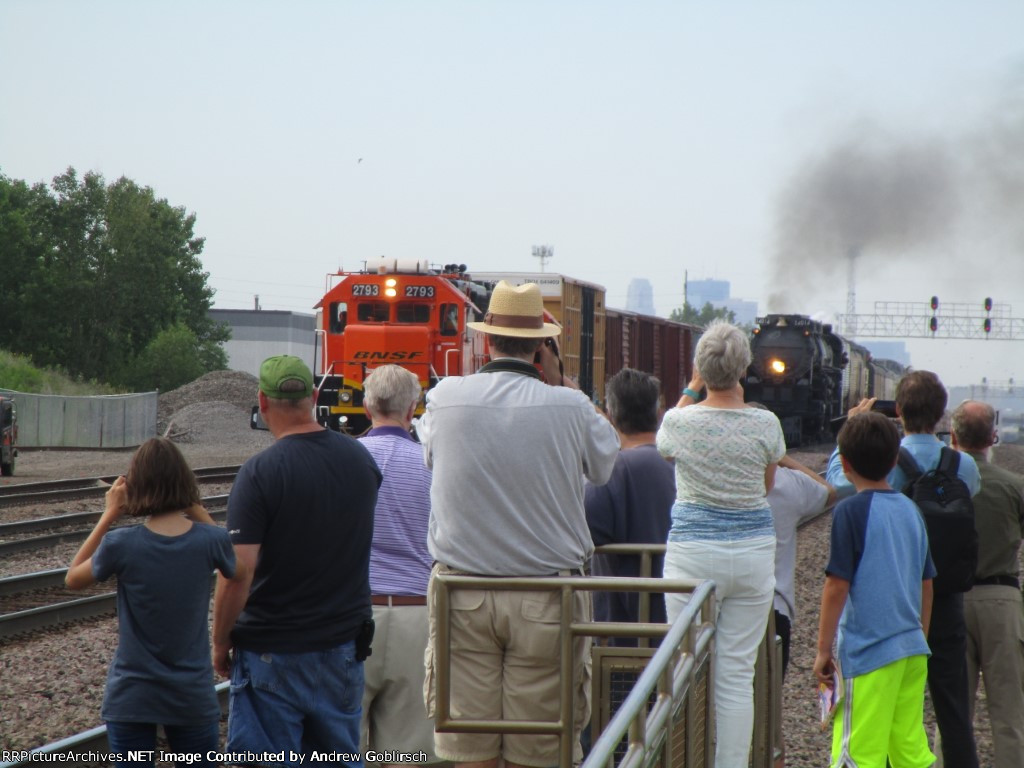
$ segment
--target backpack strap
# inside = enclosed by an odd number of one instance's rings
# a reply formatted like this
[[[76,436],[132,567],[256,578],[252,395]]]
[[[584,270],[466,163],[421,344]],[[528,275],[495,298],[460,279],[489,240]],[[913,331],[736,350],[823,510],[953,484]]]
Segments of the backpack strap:
[[[958,473],[959,463],[960,463],[959,452],[943,445],[940,454],[940,459],[938,467],[939,471],[946,472],[955,475]]]
[[[899,450],[897,465],[903,472],[907,479],[906,485],[908,485],[920,477],[922,473],[916,461],[907,449],[901,446]]]

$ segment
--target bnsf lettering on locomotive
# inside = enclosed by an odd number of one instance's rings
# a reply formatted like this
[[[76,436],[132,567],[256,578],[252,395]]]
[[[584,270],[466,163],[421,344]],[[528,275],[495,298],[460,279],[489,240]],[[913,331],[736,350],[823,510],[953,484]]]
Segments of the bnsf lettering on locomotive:
[[[356,351],[353,356],[353,359],[360,360],[379,360],[390,361],[411,360],[422,355],[422,351],[372,351],[364,350],[362,351]]]
[[[354,284],[352,287],[352,296],[379,296],[379,284]]]
[[[429,298],[435,296],[435,288],[431,285],[407,285],[405,288],[405,297],[414,298]]]

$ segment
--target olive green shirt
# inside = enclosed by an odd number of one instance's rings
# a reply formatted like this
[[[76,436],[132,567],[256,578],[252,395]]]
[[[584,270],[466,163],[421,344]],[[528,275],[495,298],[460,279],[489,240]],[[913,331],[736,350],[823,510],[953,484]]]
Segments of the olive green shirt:
[[[973,499],[977,530],[979,537],[979,559],[976,578],[982,579],[994,576],[1018,576],[1018,552],[1024,533],[1024,477],[989,463],[984,453],[972,451],[968,453],[976,460],[981,480],[981,490]]]

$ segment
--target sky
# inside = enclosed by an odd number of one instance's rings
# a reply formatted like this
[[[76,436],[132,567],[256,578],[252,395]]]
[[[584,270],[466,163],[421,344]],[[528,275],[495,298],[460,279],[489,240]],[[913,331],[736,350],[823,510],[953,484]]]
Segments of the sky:
[[[606,286],[608,306],[624,308],[631,279],[649,279],[659,315],[682,305],[684,278],[729,280],[733,296],[759,302],[760,310],[797,312],[827,319],[846,310],[849,254],[855,254],[856,311],[870,315],[878,302],[980,303],[989,295],[1010,317],[1024,317],[1024,8],[1019,0],[860,2],[587,0],[229,1],[1,0],[0,25],[0,172],[10,178],[46,183],[70,166],[115,180],[124,175],[194,215],[216,308],[278,309],[311,312],[331,271],[354,270],[381,255],[467,265],[471,271],[539,271],[531,247],[550,244],[555,254],[545,269]],[[914,366],[934,370],[950,385],[1024,377],[1024,341],[954,342],[930,339],[908,342]]]

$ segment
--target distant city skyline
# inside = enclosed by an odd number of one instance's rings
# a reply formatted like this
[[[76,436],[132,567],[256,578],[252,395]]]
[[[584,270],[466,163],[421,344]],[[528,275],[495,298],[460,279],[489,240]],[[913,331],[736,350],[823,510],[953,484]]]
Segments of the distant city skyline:
[[[653,298],[653,288],[649,280],[645,278],[635,278],[630,281],[627,293],[626,310],[652,316],[657,314]],[[668,313],[664,313],[666,317]]]

